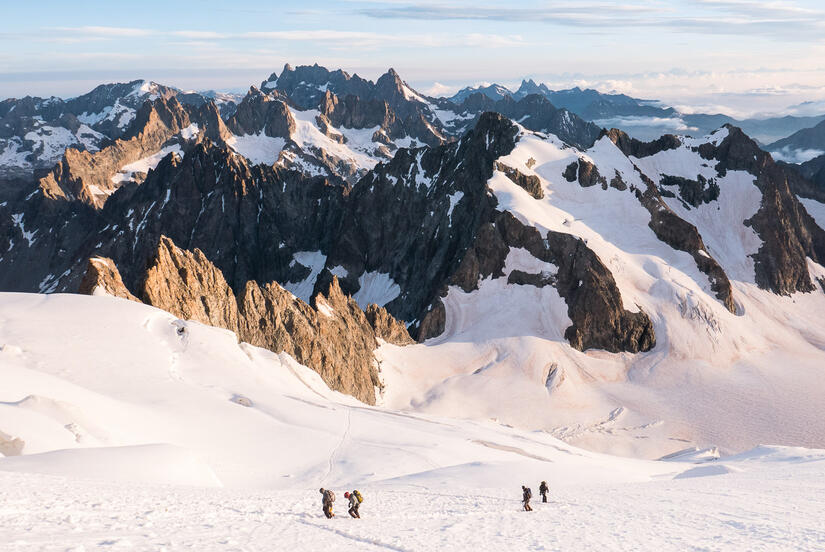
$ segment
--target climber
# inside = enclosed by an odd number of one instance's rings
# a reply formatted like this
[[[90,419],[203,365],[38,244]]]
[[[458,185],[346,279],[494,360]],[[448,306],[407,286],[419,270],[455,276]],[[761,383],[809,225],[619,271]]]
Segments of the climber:
[[[344,497],[349,499],[349,508],[348,513],[354,518],[360,518],[359,508],[361,503],[363,500],[359,491],[355,490],[354,491],[345,493]]]
[[[335,498],[334,492],[331,490],[327,490],[321,487],[320,492],[322,495],[322,503],[324,515],[328,518],[335,517],[332,509]]]
[[[539,488],[539,491],[542,498],[542,503],[547,503],[547,495],[549,491],[546,481],[542,481]]]
[[[525,486],[522,486],[523,496],[523,506],[525,511],[532,511],[532,507],[530,505],[530,501],[532,497],[532,493],[531,489]]]

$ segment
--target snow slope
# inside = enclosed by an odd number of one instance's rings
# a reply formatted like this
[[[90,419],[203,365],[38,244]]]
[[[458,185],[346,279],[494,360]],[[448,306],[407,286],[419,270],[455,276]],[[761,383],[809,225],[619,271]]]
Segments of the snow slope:
[[[317,374],[287,357],[239,343],[231,332],[181,320],[151,307],[106,296],[44,295],[0,293],[0,359],[0,432],[25,443],[21,456],[0,460],[0,470],[77,474],[77,465],[97,456],[110,465],[134,456],[171,458],[162,464],[200,466],[200,482],[237,487],[304,488],[325,484],[412,483],[423,480],[476,486],[479,480],[502,483],[509,480],[514,466],[525,476],[539,477],[549,462],[574,469],[580,481],[646,480],[679,470],[672,465],[633,460],[616,460],[577,450],[544,433],[516,431],[491,422],[459,422],[368,407],[347,396],[329,391]],[[113,478],[175,482],[171,475],[158,476],[148,460],[113,469]],[[457,479],[450,469],[466,473]],[[106,475],[92,471],[80,475]]]
[[[825,494],[825,451],[764,446],[738,456],[706,463],[705,452],[680,455],[701,462],[632,460],[579,450],[543,432],[522,431],[488,421],[462,421],[366,406],[327,389],[317,375],[287,357],[238,343],[230,332],[180,320],[154,308],[113,297],[2,293],[0,301],[0,441],[24,440],[23,454],[0,458],[0,484],[4,490],[0,514],[0,542],[5,550],[306,550],[354,548],[366,550],[568,549],[577,548],[684,550],[689,549],[815,550],[825,545],[825,533],[819,521]],[[551,484],[551,502],[545,506],[534,499],[534,513],[520,512],[520,484],[530,484],[535,492],[542,478]],[[366,495],[359,522],[345,518],[343,490],[358,487]],[[317,489],[322,485],[337,490],[336,519],[322,518]],[[507,266],[524,266],[532,261],[516,251]]]
[[[6,490],[0,516],[0,539],[8,551],[58,550],[310,550],[421,551],[436,550],[737,550],[780,551],[820,550],[825,544],[825,531],[820,522],[825,484],[823,459],[808,461],[783,453],[784,460],[772,464],[757,462],[747,470],[724,475],[629,484],[594,484],[557,488],[551,478],[550,503],[542,504],[535,500],[533,513],[521,512],[517,485],[507,489],[459,489],[452,487],[365,488],[360,520],[348,519],[338,490],[337,517],[328,521],[321,516],[317,490],[287,491],[213,489],[88,482],[49,476],[0,473],[0,484]]]
[[[736,170],[716,179],[720,189],[719,200],[688,210],[676,199],[666,199],[673,210],[698,228],[709,250],[731,278],[738,313],[729,313],[710,289],[710,283],[689,254],[675,250],[658,239],[648,226],[650,215],[629,190],[585,188],[562,177],[567,166],[581,158],[594,163],[609,181],[617,173],[628,186],[645,187],[636,168],[657,182],[662,174],[689,177],[717,175],[692,148],[701,141],[686,139],[681,147],[641,159],[628,158],[605,136],[587,151],[578,151],[555,138],[523,130],[515,150],[498,161],[540,179],[545,197],[538,201],[497,170],[487,184],[503,208],[527,225],[580,236],[613,273],[626,310],[647,312],[653,322],[658,345],[649,352],[634,355],[593,350],[583,353],[571,348],[562,336],[569,325],[566,305],[550,287],[506,285],[506,278],[482,281],[478,290],[468,294],[453,286],[444,300],[447,312],[445,333],[427,343],[401,348],[386,344],[379,352],[387,385],[383,405],[393,408],[475,419],[493,419],[525,429],[546,430],[572,444],[611,453],[657,458],[691,445],[721,447],[724,452],[740,451],[765,443],[825,447],[825,419],[818,415],[825,397],[822,375],[825,362],[825,295],[821,291],[784,297],[756,288],[751,256],[762,245],[757,235],[742,223],[758,210],[760,195],[751,175]],[[516,266],[539,262],[525,252],[511,251],[505,276],[516,267],[533,273],[554,268]],[[811,274],[823,274],[824,268],[810,261]],[[726,129],[703,140],[719,142]]]

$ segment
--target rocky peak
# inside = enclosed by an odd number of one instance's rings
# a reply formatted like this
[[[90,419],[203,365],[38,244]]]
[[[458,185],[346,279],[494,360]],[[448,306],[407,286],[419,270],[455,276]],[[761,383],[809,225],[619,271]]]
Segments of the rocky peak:
[[[108,295],[138,302],[141,300],[136,297],[127,289],[115,264],[111,259],[103,257],[94,257],[89,259],[86,271],[77,293],[88,295]]]
[[[69,148],[51,172],[41,179],[39,185],[44,194],[53,199],[78,200],[99,209],[104,205],[112,193],[122,185],[123,179],[114,178],[123,167],[159,152],[166,143],[191,124],[190,114],[173,96],[168,99],[161,97],[153,101],[144,103],[124,139],[119,139],[95,153]]]
[[[78,114],[85,112],[90,114],[99,112],[118,103],[137,109],[147,98],[151,101],[160,97],[167,99],[175,95],[176,91],[171,88],[155,83],[142,80],[135,80],[127,83],[113,83],[100,85],[89,92],[66,101],[68,110]]]
[[[579,350],[598,348],[614,352],[627,351],[632,352],[647,351],[655,346],[655,336],[652,322],[644,312],[630,312],[624,308],[621,295],[610,271],[584,241],[572,235],[551,231],[544,236],[535,228],[524,225],[510,213],[496,211],[488,221],[480,226],[470,247],[451,281],[468,292],[476,288],[480,280],[488,277],[499,278],[504,276],[503,270],[510,248],[524,248],[537,259],[554,264],[558,269],[556,276],[546,281],[540,274],[511,273],[508,282],[523,285],[553,285],[567,304],[572,325],[566,329],[565,336],[571,346]],[[443,317],[443,306],[432,310],[436,315],[426,319],[427,325],[443,331],[444,319],[438,320],[434,316]]]
[[[707,142],[699,146],[699,152],[705,159],[718,161],[715,168],[720,175],[724,175],[729,170],[744,170],[756,176],[769,164],[774,165],[770,155],[762,150],[759,145],[739,128],[730,124],[726,124],[722,127],[727,130],[727,136],[717,145],[714,141]]]
[[[404,323],[397,320],[385,309],[375,304],[369,304],[364,312],[377,337],[388,343],[396,345],[405,345],[414,343]]]
[[[234,331],[238,329],[238,318],[237,305],[233,294],[222,274],[206,257],[200,249],[196,249],[192,252],[181,250],[168,237],[161,235],[154,257],[141,283],[140,297],[146,303],[168,311],[182,319],[193,320]]]
[[[593,145],[603,130],[595,124],[585,121],[576,115],[564,109],[557,109],[546,97],[536,94],[526,96],[516,101],[509,96],[495,102],[482,94],[474,94],[466,99],[460,108],[464,111],[475,112],[480,110],[497,112],[513,120],[517,120],[521,125],[530,130],[541,132],[548,132],[554,134],[564,141],[581,149],[586,149]]]
[[[238,106],[235,113],[227,122],[227,127],[236,135],[258,134],[262,132],[268,136],[289,139],[296,128],[296,122],[285,102],[261,91],[252,86],[249,92]]]
[[[522,80],[521,85],[514,95],[518,98],[524,97],[533,94],[543,95],[551,91],[543,84],[538,84],[532,79],[525,80]]]
[[[358,307],[357,303],[343,293],[335,277],[311,299],[312,307],[274,282],[262,286],[251,280],[247,282],[241,293],[236,295],[223,276],[201,250],[188,251],[180,249],[163,234],[139,287],[139,295],[146,303],[168,311],[178,317],[228,329],[236,333],[239,340],[277,352],[285,352],[317,372],[332,389],[350,394],[369,404],[375,404],[375,388],[380,385],[374,351],[377,346],[376,331],[387,341],[398,344],[410,343],[403,327],[382,309],[371,309],[371,319]],[[108,259],[103,266],[106,270],[106,281],[120,283],[111,287],[126,290],[114,264]],[[100,281],[100,262],[92,262],[84,282]],[[89,284],[82,289],[89,291],[96,289]]]
[[[754,255],[756,284],[779,294],[789,294],[799,291],[809,292],[815,289],[807,265],[807,257],[818,263],[825,263],[825,230],[819,227],[798,200],[794,189],[811,187],[809,183],[798,182],[799,175],[777,165],[769,154],[760,149],[757,143],[745,134],[740,128],[728,124],[723,127],[727,134],[722,140],[712,140],[699,146],[698,151],[704,159],[716,161],[715,169],[721,177],[731,170],[745,171],[753,175],[755,186],[760,190],[762,197],[760,208],[745,224],[752,227],[762,241],[759,251]]]
[[[420,115],[424,104],[418,99],[422,97],[417,94],[405,83],[394,69],[390,68],[387,72],[382,75],[375,83],[371,96],[376,99],[386,101],[391,108],[403,118],[406,118],[412,115]]]
[[[147,134],[152,133],[161,127],[169,131],[177,132],[190,124],[190,116],[176,97],[172,96],[168,98],[160,97],[152,101],[148,100],[143,103],[136,113],[135,118],[122,138],[127,139],[142,133]]]
[[[277,79],[270,78],[262,87],[268,90],[277,90],[301,109],[314,109],[325,92],[329,90],[340,96],[350,94],[360,96],[365,98],[369,97],[374,85],[356,75],[351,75],[341,70],[331,71],[317,64],[310,66],[298,66],[294,68],[287,64],[281,74]]]
[[[678,148],[681,144],[679,138],[670,134],[666,134],[657,139],[650,142],[645,142],[632,138],[623,131],[612,127],[610,130],[603,130],[599,137],[606,136],[627,156],[632,156],[637,158],[641,158],[653,155],[662,151],[674,149]]]
[[[389,68],[376,82],[376,87],[379,89],[401,93],[404,83],[400,76],[393,68]]]
[[[508,117],[496,112],[485,112],[480,116],[477,125],[460,142],[462,147],[485,156],[491,156],[490,165],[495,158],[507,155],[511,152],[515,145],[518,128]]]
[[[319,110],[335,127],[354,128],[370,128],[378,126],[390,136],[399,138],[402,134],[401,122],[397,118],[386,102],[373,99],[368,100],[352,95],[348,95],[342,98],[327,90],[324,95],[319,106]]]

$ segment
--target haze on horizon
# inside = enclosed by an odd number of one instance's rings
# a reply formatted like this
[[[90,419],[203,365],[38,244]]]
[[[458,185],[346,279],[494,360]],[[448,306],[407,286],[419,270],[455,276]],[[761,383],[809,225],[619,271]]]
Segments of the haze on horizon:
[[[666,0],[502,1],[325,0],[313,2],[240,0],[232,6],[213,0],[166,2],[146,0],[138,11],[133,4],[91,1],[74,4],[50,0],[6,5],[0,29],[0,98],[29,95],[66,97],[84,93],[100,83],[146,78],[185,89],[246,89],[285,64],[320,64],[374,79],[392,66],[415,88],[432,95],[449,95],[464,86],[494,81],[515,88],[522,78],[533,78],[553,88],[588,87],[662,101],[686,111],[724,112],[736,116],[770,113],[811,114],[825,112],[825,8],[816,0]]]

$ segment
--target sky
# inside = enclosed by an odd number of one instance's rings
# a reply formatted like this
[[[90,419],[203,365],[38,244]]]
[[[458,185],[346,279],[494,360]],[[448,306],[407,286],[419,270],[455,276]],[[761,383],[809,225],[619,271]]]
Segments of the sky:
[[[242,90],[259,84],[289,61],[292,65],[317,63],[375,79],[392,66],[414,88],[432,95],[449,95],[464,86],[495,82],[516,88],[522,78],[531,78],[557,89],[578,86],[660,100],[684,111],[718,111],[741,116],[763,113],[825,113],[825,3],[820,0],[592,0],[456,1],[372,0],[298,1],[213,0],[119,1],[49,0],[23,1],[1,0],[3,17],[0,23],[0,98],[29,95],[66,97],[84,93],[98,84],[143,78],[186,89]]]

